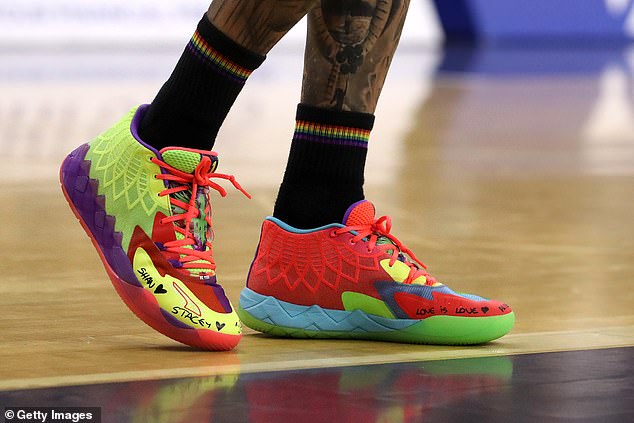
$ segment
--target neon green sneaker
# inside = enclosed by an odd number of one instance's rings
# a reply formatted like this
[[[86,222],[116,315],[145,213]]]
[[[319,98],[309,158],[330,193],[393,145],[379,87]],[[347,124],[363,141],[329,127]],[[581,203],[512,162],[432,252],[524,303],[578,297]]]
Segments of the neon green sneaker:
[[[112,127],[89,143],[81,146],[68,155],[61,167],[60,178],[63,192],[71,208],[91,239],[117,292],[132,312],[154,329],[175,340],[191,346],[213,350],[229,350],[236,346],[241,337],[241,323],[216,278],[216,267],[212,254],[212,228],[210,188],[225,196],[227,192],[213,180],[226,179],[248,196],[232,176],[216,173],[218,161],[215,152],[170,147],[157,151],[138,138],[137,127],[147,106],[136,108]]]

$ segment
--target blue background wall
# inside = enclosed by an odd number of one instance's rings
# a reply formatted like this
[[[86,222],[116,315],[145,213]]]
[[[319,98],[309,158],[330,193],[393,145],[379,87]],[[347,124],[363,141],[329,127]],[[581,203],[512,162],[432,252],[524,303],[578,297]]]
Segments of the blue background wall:
[[[448,41],[460,40],[465,41],[498,42],[521,39],[529,39],[533,42],[538,40],[578,42],[599,41],[624,42],[634,39],[634,0],[466,0],[434,0],[441,21]]]

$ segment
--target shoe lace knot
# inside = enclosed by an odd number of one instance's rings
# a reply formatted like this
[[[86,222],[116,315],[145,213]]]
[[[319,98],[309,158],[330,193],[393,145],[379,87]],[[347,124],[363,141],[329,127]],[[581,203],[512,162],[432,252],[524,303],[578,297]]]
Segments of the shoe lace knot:
[[[213,179],[229,180],[235,188],[244,194],[247,198],[251,198],[250,194],[240,186],[233,175],[222,174],[212,171],[212,160],[207,156],[202,156],[200,161],[192,173],[184,172],[171,166],[158,158],[152,158],[151,161],[159,166],[165,172],[155,175],[157,179],[167,181],[167,188],[160,192],[159,196],[169,195],[169,200],[172,207],[172,215],[161,219],[161,225],[172,221],[177,235],[177,239],[162,244],[162,248],[166,251],[178,254],[179,260],[170,262],[177,267],[214,271],[216,267],[213,257],[212,246],[213,237],[211,204],[209,196],[210,188],[216,191],[223,197],[227,196],[227,191]]]
[[[363,240],[367,242],[368,251],[372,251],[376,248],[380,248],[390,256],[389,266],[393,267],[397,260],[405,264],[410,268],[408,276],[404,279],[403,283],[410,284],[420,276],[424,276],[426,280],[425,285],[434,285],[438,281],[427,272],[427,266],[408,248],[395,236],[391,232],[392,225],[390,216],[383,216],[374,220],[371,224],[359,225],[350,225],[337,229],[332,232],[336,235],[344,233],[351,233],[356,234],[349,240],[353,244]]]

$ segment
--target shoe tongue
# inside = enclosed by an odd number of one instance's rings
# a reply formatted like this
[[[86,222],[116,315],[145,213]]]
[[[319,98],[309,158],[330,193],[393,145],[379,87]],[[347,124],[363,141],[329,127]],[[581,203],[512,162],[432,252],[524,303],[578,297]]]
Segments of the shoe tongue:
[[[215,153],[210,151],[187,149],[175,147],[167,147],[160,151],[163,161],[169,165],[185,173],[193,173],[196,167],[205,155],[210,158],[212,163],[210,171],[213,172],[216,170],[218,163],[218,159]]]
[[[372,225],[375,220],[375,207],[370,201],[362,200],[351,205],[345,213],[342,223],[346,226],[359,226]],[[398,249],[398,248],[388,237],[378,234],[377,233],[376,245],[384,245],[389,244],[390,246],[387,252],[392,255],[392,249]],[[411,262],[399,249],[398,253],[398,260],[404,268],[405,275],[410,269],[403,263]],[[422,274],[414,278],[414,280],[410,283],[417,284],[423,284],[427,283],[427,278],[426,274]],[[441,284],[433,280],[436,284],[440,285]],[[403,276],[402,281],[405,277]]]
[[[355,203],[350,206],[344,216],[342,223],[346,226],[361,226],[372,225],[375,220],[375,207],[369,200],[362,200]],[[386,244],[393,244],[386,236],[379,236],[377,240],[377,245]]]
[[[362,200],[351,205],[345,213],[342,223],[346,226],[354,226],[371,225],[375,219],[375,207],[370,201]]]

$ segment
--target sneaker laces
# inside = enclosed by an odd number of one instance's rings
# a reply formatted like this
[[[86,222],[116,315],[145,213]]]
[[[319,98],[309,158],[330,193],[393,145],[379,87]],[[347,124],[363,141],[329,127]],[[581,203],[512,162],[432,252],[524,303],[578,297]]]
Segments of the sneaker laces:
[[[378,247],[384,250],[390,257],[389,267],[392,267],[397,260],[402,262],[410,268],[408,275],[402,283],[410,284],[420,276],[424,276],[426,280],[425,285],[433,285],[437,283],[437,280],[427,272],[427,266],[408,248],[397,238],[390,233],[392,225],[390,216],[383,216],[366,225],[354,225],[346,226],[333,230],[333,235],[339,235],[345,233],[357,233],[349,242],[354,243],[364,240],[368,243],[367,247],[369,252]],[[409,261],[403,254],[409,256]]]
[[[158,158],[154,157],[150,160],[168,172],[155,175],[157,179],[168,181],[170,187],[160,192],[159,196],[169,195],[170,203],[174,206],[172,215],[161,219],[160,223],[177,222],[184,222],[183,226],[175,224],[174,229],[183,237],[163,244],[164,250],[179,254],[179,262],[176,267],[181,267],[189,269],[206,269],[215,270],[216,266],[213,258],[212,245],[213,235],[211,215],[211,206],[208,195],[209,188],[214,189],[224,198],[228,192],[221,186],[212,180],[212,178],[222,179],[230,181],[235,188],[244,194],[247,198],[251,198],[250,194],[240,186],[233,175],[211,172],[212,162],[208,156],[203,156],[192,173],[187,173],[173,167]],[[198,245],[193,228],[192,221],[200,216],[201,212],[196,203],[200,187],[203,192],[205,221],[211,236],[205,238],[203,245]],[[177,193],[189,194],[189,201],[185,202],[175,197]],[[175,207],[185,211],[182,213],[174,213]]]

